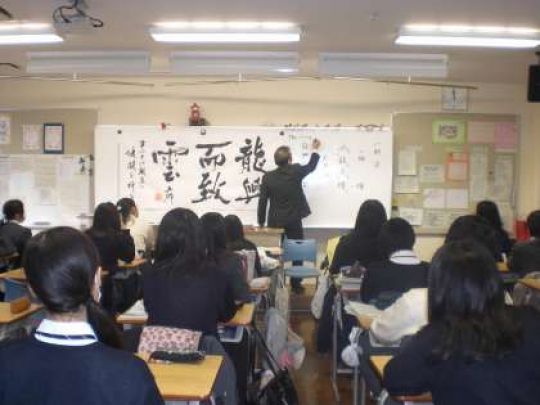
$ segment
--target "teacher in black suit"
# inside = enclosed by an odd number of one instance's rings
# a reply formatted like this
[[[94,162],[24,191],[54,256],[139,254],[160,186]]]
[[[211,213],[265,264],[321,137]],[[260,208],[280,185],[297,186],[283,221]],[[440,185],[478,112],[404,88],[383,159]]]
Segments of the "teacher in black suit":
[[[305,177],[316,169],[320,157],[317,151],[321,144],[319,140],[314,139],[312,145],[313,152],[307,165],[292,164],[292,156],[289,146],[280,146],[274,154],[274,160],[277,168],[265,174],[262,181],[258,207],[258,226],[263,227],[266,221],[267,209],[267,202],[270,201],[270,206],[268,214],[268,227],[284,228],[285,236],[290,239],[303,239],[304,235],[302,223],[302,219],[310,215],[311,211],[302,187],[302,181]],[[296,293],[302,292],[301,279],[291,278],[291,286]]]

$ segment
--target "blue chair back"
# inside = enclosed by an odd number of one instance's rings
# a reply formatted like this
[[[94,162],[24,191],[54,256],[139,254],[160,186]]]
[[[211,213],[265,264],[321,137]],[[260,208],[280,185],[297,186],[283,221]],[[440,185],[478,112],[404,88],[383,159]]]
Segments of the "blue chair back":
[[[4,301],[9,302],[14,300],[28,295],[28,290],[27,292],[26,284],[10,279],[5,279],[4,282],[5,288],[5,292]]]
[[[317,251],[316,242],[314,239],[299,240],[295,239],[289,239],[285,238],[283,242],[283,254],[282,258],[284,262],[295,261],[307,261],[311,262],[315,264],[316,262]]]

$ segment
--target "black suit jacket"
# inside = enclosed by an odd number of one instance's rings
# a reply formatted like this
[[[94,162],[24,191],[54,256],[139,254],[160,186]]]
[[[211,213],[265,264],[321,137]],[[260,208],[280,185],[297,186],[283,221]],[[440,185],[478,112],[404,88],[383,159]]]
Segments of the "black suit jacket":
[[[265,174],[262,181],[258,207],[258,222],[261,226],[265,224],[266,218],[267,202],[270,201],[270,206],[268,214],[268,226],[273,227],[283,227],[293,222],[308,216],[311,212],[302,188],[302,179],[316,169],[320,156],[313,152],[307,165],[302,165],[296,164],[283,166]]]
[[[19,256],[16,264],[15,262],[15,267],[20,267],[21,262],[23,253],[27,243],[31,239],[32,235],[31,230],[15,222],[9,222],[0,226],[0,235],[7,241],[13,245],[16,249]]]
[[[540,271],[540,239],[535,239],[530,241],[518,243],[513,247],[510,258],[509,267],[512,272],[516,272],[523,276],[532,271]]]

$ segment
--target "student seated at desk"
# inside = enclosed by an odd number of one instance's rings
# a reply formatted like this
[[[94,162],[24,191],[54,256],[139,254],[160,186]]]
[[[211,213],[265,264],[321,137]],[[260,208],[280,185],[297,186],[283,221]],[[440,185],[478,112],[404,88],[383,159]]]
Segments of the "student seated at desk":
[[[39,325],[33,336],[0,346],[0,404],[72,404],[87,405],[100,404],[155,405],[163,403],[154,380],[144,361],[124,351],[118,350],[120,342],[114,323],[105,315],[96,302],[99,294],[100,274],[98,254],[89,238],[73,228],[61,227],[43,232],[33,238],[28,244],[23,263],[31,290],[46,308],[46,317]]]
[[[228,215],[224,218],[225,222],[225,228],[227,243],[227,249],[233,252],[244,250],[255,252],[255,277],[262,277],[262,267],[260,257],[258,253],[257,246],[252,242],[245,238],[243,225],[239,217],[235,215]]]
[[[516,243],[513,248],[510,256],[509,265],[510,271],[518,273],[523,278],[527,273],[535,271],[540,271],[540,210],[531,212],[527,218],[527,224],[531,237],[528,241]]]
[[[21,266],[21,261],[23,253],[27,243],[32,236],[31,230],[21,225],[25,218],[24,204],[20,200],[15,199],[4,202],[3,209],[4,220],[0,224],[0,236],[6,244],[11,246],[15,249],[19,256],[17,260],[13,263],[13,267],[17,268]]]
[[[144,304],[148,314],[148,325],[167,326],[201,331],[206,334],[217,335],[217,322],[226,322],[234,316],[236,309],[232,291],[223,272],[219,271],[208,255],[208,249],[203,228],[200,220],[190,209],[176,208],[166,214],[159,225],[156,245],[155,262],[151,267],[143,271],[143,294]]]
[[[129,230],[130,234],[134,241],[136,253],[141,257],[152,250],[153,244],[152,230],[148,223],[139,217],[139,212],[134,200],[130,198],[122,198],[117,202],[117,206],[120,216],[122,230]]]
[[[205,235],[208,249],[208,256],[214,263],[218,270],[224,274],[232,290],[234,299],[236,304],[241,304],[250,300],[250,291],[243,268],[243,263],[242,258],[238,255],[229,251],[226,246],[225,222],[223,216],[217,213],[208,213],[201,216],[201,221]]]
[[[428,264],[420,260],[412,249],[415,242],[415,234],[411,225],[405,220],[401,218],[392,218],[383,225],[379,233],[378,242],[379,248],[388,259],[366,265],[367,271],[361,287],[361,297],[364,302],[368,303],[379,298],[381,293],[392,293],[398,296],[412,288],[421,288],[427,286]]]
[[[498,207],[493,201],[486,200],[478,202],[476,209],[476,215],[486,220],[494,230],[496,234],[501,255],[496,261],[505,261],[505,257],[509,256],[512,246],[512,242],[507,231],[504,229],[503,224]]]
[[[94,212],[93,223],[92,227],[86,232],[94,243],[99,253],[101,266],[105,270],[113,274],[118,270],[118,261],[131,262],[135,257],[135,248],[133,239],[130,235],[129,230],[121,230],[120,219],[118,211],[114,204],[109,202],[99,204]]]
[[[540,339],[540,314],[531,308],[518,308],[505,305],[503,284],[492,253],[475,241],[448,242],[436,254],[431,265],[428,292],[428,305],[429,323],[403,347],[402,351],[389,362],[385,369],[383,384],[391,395],[413,395],[431,392],[435,405],[536,405],[540,396]]]
[[[377,237],[382,226],[386,222],[387,218],[386,212],[384,206],[377,200],[366,200],[362,204],[358,212],[354,229],[349,233],[341,238],[335,251],[333,260],[330,267],[330,272],[334,274],[338,273],[343,266],[352,266],[356,261],[365,266],[369,263],[383,259],[384,257],[378,249]]]

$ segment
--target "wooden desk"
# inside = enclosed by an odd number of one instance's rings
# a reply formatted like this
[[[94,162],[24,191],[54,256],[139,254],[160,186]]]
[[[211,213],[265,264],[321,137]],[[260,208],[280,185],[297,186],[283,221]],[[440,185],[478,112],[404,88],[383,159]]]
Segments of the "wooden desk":
[[[121,269],[135,269],[146,263],[146,259],[142,258],[135,258],[134,260],[129,263],[123,263],[118,266]]]
[[[526,278],[522,278],[524,279],[520,279],[518,282],[526,286],[536,290],[540,290],[540,279]]]
[[[497,267],[500,272],[509,272],[509,268],[507,262],[497,262]]]
[[[384,374],[384,370],[387,364],[392,358],[392,356],[385,356],[382,355],[378,356],[370,356],[370,362],[372,366],[378,377],[382,380]],[[431,395],[432,394],[421,394],[423,395],[407,396],[400,396],[396,397],[399,401],[406,402],[424,403],[433,401]]]
[[[251,303],[243,305],[236,313],[234,317],[224,325],[228,326],[246,326],[250,325],[253,319],[255,310],[255,304]],[[148,315],[140,315],[132,316],[134,315],[121,314],[116,318],[116,322],[121,325],[133,325],[138,326],[145,325],[148,319]]]
[[[24,269],[20,268],[16,269],[5,272],[0,274],[0,279],[11,279],[16,281],[25,282],[26,282],[26,275],[24,271]]]
[[[258,246],[281,246],[281,242],[284,229],[280,228],[262,228],[249,226],[245,226],[244,231],[245,237],[254,243]]]
[[[17,321],[21,320],[33,314],[42,309],[42,305],[33,304],[26,310],[16,314],[11,313],[10,307],[10,303],[0,302],[0,324],[3,325],[13,323]]]
[[[214,356],[208,355],[202,362],[193,364],[170,364],[148,363],[147,364],[154,377],[159,390],[164,400],[191,401],[200,401],[208,399],[211,395],[223,358],[220,356]]]

